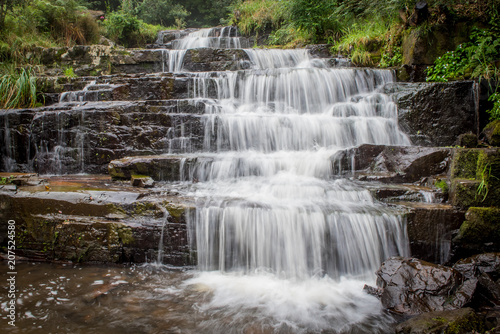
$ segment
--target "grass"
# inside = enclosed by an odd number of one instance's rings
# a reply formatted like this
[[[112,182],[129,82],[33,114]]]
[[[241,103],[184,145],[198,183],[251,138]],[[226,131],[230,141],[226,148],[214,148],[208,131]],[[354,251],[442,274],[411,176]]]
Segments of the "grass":
[[[3,74],[0,78],[0,106],[4,109],[27,107],[35,107],[37,103],[37,90],[35,69],[31,67],[18,68],[11,68],[8,73]]]

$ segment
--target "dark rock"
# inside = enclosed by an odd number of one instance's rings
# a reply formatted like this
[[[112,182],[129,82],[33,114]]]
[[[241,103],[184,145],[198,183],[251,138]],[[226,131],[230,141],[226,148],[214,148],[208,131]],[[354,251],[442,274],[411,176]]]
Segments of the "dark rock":
[[[383,263],[381,267],[377,272],[377,286],[383,289],[381,300],[383,306],[393,312],[409,315],[413,315],[428,312],[460,309],[472,299],[476,282],[472,280],[465,281],[462,275],[457,271],[451,268],[433,264],[413,258],[391,258]]]
[[[94,102],[65,104],[56,106],[23,110],[10,110],[0,114],[0,138],[7,138],[6,145],[0,146],[0,152],[4,158],[0,160],[0,168],[5,171],[33,172],[55,174],[78,173],[106,173],[108,163],[112,160],[128,156],[155,154],[161,154],[167,151],[174,153],[187,153],[203,148],[204,127],[200,114],[204,112],[204,103],[192,104],[185,100],[170,100],[149,102]]]
[[[338,172],[355,170],[356,174],[364,173],[375,174],[383,174],[378,180],[384,182],[414,182],[426,177],[434,175],[438,175],[446,172],[450,154],[450,150],[445,148],[433,148],[409,146],[390,146],[365,144],[358,147],[339,152],[332,159],[334,165]]]
[[[427,2],[423,1],[418,1],[415,5],[413,12],[409,18],[408,23],[412,26],[417,26],[427,21],[429,13],[429,10]]]
[[[404,34],[402,46],[403,54],[403,64],[409,66],[413,69],[412,78],[413,81],[425,81],[425,70],[428,65],[433,65],[435,60],[449,50],[455,50],[458,45],[467,42],[467,38],[470,34],[471,25],[463,22],[458,24],[448,24],[434,25],[432,29],[413,29],[409,30]],[[414,15],[416,21],[420,21],[419,15]]]
[[[464,220],[464,213],[449,205],[437,204],[432,205],[417,203],[411,205],[407,202],[405,205],[411,210],[406,214],[408,237],[410,241],[410,248],[412,256],[430,262],[442,264],[447,264],[451,258],[451,248],[452,238],[456,235],[456,230],[459,229]]]
[[[484,327],[482,321],[472,308],[463,308],[463,309],[448,311],[440,311],[425,313],[412,318],[396,326],[396,334],[413,334],[448,333],[465,334],[474,332],[478,333],[482,332]]]
[[[500,253],[486,253],[467,258],[459,261],[453,265],[454,269],[460,272],[468,279],[473,278],[478,280],[478,287],[474,301],[476,307],[488,307],[500,305]]]
[[[94,190],[85,190],[86,181],[79,188],[74,185],[81,181],[68,179],[67,185],[60,181],[52,181],[49,177],[48,182],[49,192],[43,189],[21,190],[16,193],[0,190],[0,247],[7,247],[6,233],[8,220],[14,220],[16,224],[16,255],[38,260],[55,261],[59,260],[79,262],[96,262],[100,263],[147,262],[157,259],[158,247],[163,225],[165,226],[163,257],[164,263],[176,265],[191,265],[194,260],[188,245],[186,219],[190,203],[168,195],[149,197],[146,192],[140,199],[140,192],[145,190],[134,188],[134,192],[106,190],[111,180],[104,180],[103,184],[93,186]],[[99,191],[95,187],[102,187]]]
[[[384,92],[392,96],[398,106],[399,114],[398,119],[400,128],[409,136],[414,145],[429,146],[450,146],[454,145],[459,135],[468,132],[477,133],[477,125],[475,87],[473,80],[447,83],[393,83],[385,85]]]
[[[476,148],[478,145],[478,140],[477,135],[470,133],[468,133],[459,135],[457,140],[456,145],[467,148]]]
[[[491,276],[495,280],[500,279],[500,253],[485,253],[463,259],[454,264],[453,268],[463,274],[465,278],[469,279],[475,277],[477,277],[485,273]]]
[[[196,162],[196,158],[185,158],[180,156],[168,155],[161,155],[159,156],[146,156],[128,157],[111,161],[108,166],[108,171],[111,177],[116,180],[125,179],[129,179],[134,175],[142,175],[150,177],[154,180],[161,181],[181,181],[181,174],[185,175],[189,175],[189,167]]]
[[[500,120],[495,120],[487,125],[484,129],[483,132],[485,135],[489,144],[493,146],[500,146]]]
[[[313,57],[322,58],[328,58],[332,57],[331,50],[330,52],[332,45],[330,44],[316,44],[312,45],[307,45],[306,48],[311,56]]]
[[[183,69],[189,71],[197,72],[202,71],[220,71],[244,69],[243,64],[250,60],[245,51],[241,49],[223,49],[201,48],[199,49],[191,49],[187,50],[184,59]]]

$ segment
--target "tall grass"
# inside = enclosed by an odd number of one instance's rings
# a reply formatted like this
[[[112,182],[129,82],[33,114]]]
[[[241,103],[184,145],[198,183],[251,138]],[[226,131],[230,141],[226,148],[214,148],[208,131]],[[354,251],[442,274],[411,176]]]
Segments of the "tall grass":
[[[10,69],[8,73],[3,74],[0,78],[0,106],[5,109],[28,107],[34,107],[37,102],[37,94],[36,75],[35,70],[31,67],[27,67],[23,68],[17,69],[14,68]]]

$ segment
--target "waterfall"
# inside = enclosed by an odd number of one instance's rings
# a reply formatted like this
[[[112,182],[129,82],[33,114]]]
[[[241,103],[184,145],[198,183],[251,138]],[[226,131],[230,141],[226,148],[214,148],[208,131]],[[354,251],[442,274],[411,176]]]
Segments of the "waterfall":
[[[203,152],[196,152],[197,162],[184,168],[181,176],[184,181],[199,180],[193,194],[197,199],[197,208],[190,216],[190,240],[198,255],[199,269],[211,271],[252,273],[260,270],[283,278],[305,279],[319,275],[337,279],[346,276],[371,278],[383,260],[391,256],[409,254],[404,219],[395,210],[375,201],[364,186],[334,175],[332,156],[339,150],[366,143],[385,145],[411,145],[408,137],[398,129],[396,107],[389,97],[379,91],[380,87],[394,80],[394,74],[388,70],[331,68],[323,60],[311,58],[306,50],[268,50],[246,49],[253,65],[252,69],[233,72],[191,73],[191,103],[205,105]],[[200,30],[177,43],[185,48],[195,45],[209,47],[210,30]]]

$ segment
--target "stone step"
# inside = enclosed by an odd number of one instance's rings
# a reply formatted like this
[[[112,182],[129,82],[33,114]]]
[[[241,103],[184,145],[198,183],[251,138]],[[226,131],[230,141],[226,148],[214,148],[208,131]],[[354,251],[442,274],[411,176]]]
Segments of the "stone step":
[[[196,262],[195,255],[189,250],[186,223],[188,209],[193,207],[189,200],[133,187],[127,185],[112,183],[108,176],[86,176],[46,177],[42,186],[19,186],[16,193],[0,189],[0,201],[3,207],[0,213],[1,221],[14,220],[17,234],[16,255],[39,260],[108,263],[141,262],[153,262],[157,260],[163,224],[163,263],[174,265],[191,265]],[[0,235],[7,236],[5,229]],[[7,223],[1,227],[7,229]]]
[[[452,244],[452,240],[465,219],[465,212],[458,209],[448,204],[425,203],[411,202],[398,202],[394,204],[403,206],[409,210],[406,215],[408,236],[410,241],[411,256],[431,262],[441,264],[447,264],[452,258],[453,254],[451,254]]]
[[[4,158],[0,162],[2,171],[30,171],[44,174],[90,173],[106,172],[107,165],[111,160],[127,156],[154,154],[169,152],[185,152],[198,151],[203,148],[204,127],[201,118],[205,110],[205,105],[188,100],[168,100],[164,101],[120,102],[96,102],[70,103],[40,108],[17,110],[10,110],[0,114],[0,136],[8,143],[0,148],[0,152]]]

